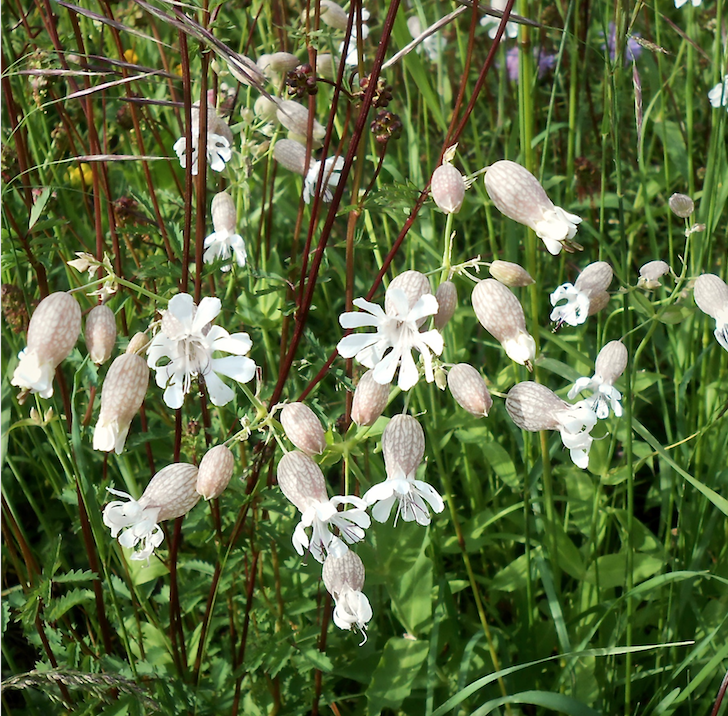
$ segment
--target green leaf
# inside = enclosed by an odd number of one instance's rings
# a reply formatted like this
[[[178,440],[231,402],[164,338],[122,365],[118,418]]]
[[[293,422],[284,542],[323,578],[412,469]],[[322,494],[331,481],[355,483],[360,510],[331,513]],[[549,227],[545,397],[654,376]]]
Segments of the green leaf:
[[[494,471],[508,487],[514,490],[520,490],[521,486],[513,460],[506,450],[498,443],[494,441],[490,441],[482,444],[482,449],[486,459]]]
[[[627,568],[627,552],[621,552],[617,554],[609,554],[598,557],[596,561],[590,565],[585,575],[585,580],[591,584],[597,584],[597,573],[599,586],[602,590],[626,586]],[[633,569],[632,576],[634,584],[643,581],[663,568],[664,560],[647,554],[635,553],[633,557]]]
[[[600,712],[596,711],[579,701],[563,694],[540,691],[527,691],[489,701],[471,714],[474,716],[485,716],[491,713],[500,706],[508,703],[527,704],[544,707],[553,712],[567,714],[571,716],[600,716]]]
[[[92,591],[88,589],[74,589],[52,602],[51,607],[47,609],[44,615],[47,621],[52,622],[56,621],[72,608],[79,605],[87,603],[93,600],[94,596]]]
[[[32,231],[33,228],[45,208],[47,202],[51,195],[51,187],[45,187],[32,206],[29,221],[28,232]]]

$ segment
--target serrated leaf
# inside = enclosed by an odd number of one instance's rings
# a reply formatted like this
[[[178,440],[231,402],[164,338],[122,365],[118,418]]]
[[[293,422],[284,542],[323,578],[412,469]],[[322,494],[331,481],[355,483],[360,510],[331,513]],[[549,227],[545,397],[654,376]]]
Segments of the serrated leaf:
[[[53,582],[58,583],[64,583],[84,581],[93,580],[95,577],[95,573],[90,570],[73,570],[67,573],[53,577]]]
[[[68,611],[75,606],[86,603],[92,600],[94,596],[92,591],[88,589],[74,589],[57,599],[53,601],[49,609],[47,609],[44,616],[50,622],[56,621]]]

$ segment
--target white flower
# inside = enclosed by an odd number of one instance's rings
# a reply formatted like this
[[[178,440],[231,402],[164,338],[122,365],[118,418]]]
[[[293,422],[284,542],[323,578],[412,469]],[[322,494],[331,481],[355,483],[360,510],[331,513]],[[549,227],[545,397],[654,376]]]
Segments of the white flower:
[[[726,106],[728,110],[728,75],[725,75],[723,81],[719,83],[708,92],[708,97],[712,106],[715,108],[719,108],[721,106]],[[696,4],[695,0],[692,2]]]
[[[347,54],[345,60],[345,64],[353,66],[358,65],[357,37],[359,28],[358,18],[355,14],[353,21],[351,35],[350,34]],[[369,11],[362,7],[361,14],[361,33],[360,38],[362,42],[367,39],[369,32],[369,27],[365,23],[370,17]],[[344,47],[344,41],[339,45],[339,53],[342,54]]]
[[[231,159],[232,155],[231,143],[226,137],[213,133],[208,133],[206,150],[207,154],[207,161],[208,165],[213,171],[220,172],[224,169],[226,163]],[[183,136],[178,139],[172,147],[179,159],[182,168],[186,168],[186,138]],[[192,157],[192,174],[197,176],[198,170],[198,138],[193,130],[192,139],[193,148]]]
[[[219,258],[225,260],[233,256],[238,266],[241,267],[245,266],[247,255],[245,244],[243,238],[238,234],[229,232],[225,230],[214,232],[206,237],[204,244],[205,251],[203,257],[204,263],[212,263]],[[231,265],[225,265],[221,267],[222,272],[227,272],[231,270]]]
[[[676,8],[680,8],[687,3],[688,0],[675,0],[675,6]],[[692,0],[692,4],[695,8],[701,4],[702,0]]]
[[[220,299],[208,297],[202,299],[199,306],[195,306],[191,296],[182,292],[171,299],[167,311],[163,311],[162,329],[153,339],[148,350],[148,365],[156,371],[156,381],[158,386],[165,389],[164,401],[171,409],[181,408],[185,396],[190,390],[192,377],[202,376],[212,403],[217,406],[226,405],[234,396],[234,392],[219,378],[218,373],[241,383],[249,382],[254,376],[256,367],[254,361],[244,356],[251,350],[252,343],[247,333],[230,334],[222,327],[209,325],[221,311]],[[212,357],[217,350],[232,354],[221,358]],[[169,359],[166,364],[159,364],[165,358]]]
[[[583,469],[588,467],[588,455],[593,439],[590,434],[590,430],[597,424],[597,416],[586,401],[581,401],[562,411],[558,411],[553,415],[560,424],[559,429],[564,446],[569,449],[571,458],[575,465]]]
[[[372,609],[367,597],[362,592],[354,590],[349,587],[344,587],[339,594],[334,611],[333,616],[334,622],[336,626],[343,630],[351,630],[354,626],[360,631],[366,640],[366,625],[371,619],[373,615]]]
[[[416,51],[420,53],[424,51],[427,55],[430,61],[435,62],[438,60],[447,43],[446,39],[438,32],[425,38],[417,47]],[[417,16],[411,16],[407,21],[407,25],[410,33],[413,39],[418,39],[422,33],[422,29],[420,21]]]
[[[590,301],[589,297],[584,293],[575,288],[574,284],[566,283],[558,287],[550,296],[550,301],[554,308],[550,315],[550,320],[554,322],[559,326],[563,323],[573,326],[579,325],[585,322],[588,316]],[[565,299],[566,303],[559,305],[559,301],[564,301]]]
[[[324,177],[322,183],[323,201],[329,203],[332,199],[332,192],[330,187],[337,187],[340,180],[340,173],[343,168],[345,161],[343,157],[339,156],[337,157],[328,157],[323,165],[324,169]],[[310,202],[315,193],[318,180],[322,165],[321,160],[312,160],[310,167],[304,180],[303,191],[303,198],[306,205]]]
[[[157,523],[160,507],[144,507],[125,492],[107,488],[112,494],[126,498],[129,502],[113,501],[107,504],[103,512],[103,523],[110,528],[112,538],[116,538],[120,531],[124,530],[118,540],[121,546],[128,548],[140,547],[131,556],[132,560],[148,560],[155,549],[160,546],[165,537],[161,527]]]
[[[440,495],[429,483],[414,479],[414,475],[407,476],[400,469],[395,475],[370,488],[364,496],[364,500],[370,505],[376,505],[372,511],[372,516],[379,522],[386,522],[395,503],[398,503],[395,521],[401,516],[404,521],[415,521],[419,524],[425,526],[430,524],[431,519],[426,503],[437,513],[441,512],[444,508],[444,503]]]
[[[480,25],[488,28],[488,34],[489,38],[494,39],[497,33],[497,30],[500,23],[500,18],[487,15],[480,19]],[[508,21],[506,25],[505,31],[502,37],[502,40],[506,38],[516,38],[518,34],[518,24]],[[492,0],[490,3],[491,7],[497,10],[504,11],[507,4],[507,0]]]
[[[406,294],[402,289],[390,289],[386,292],[392,308],[387,314],[381,307],[362,298],[352,301],[363,312],[350,312],[342,314],[339,318],[340,325],[346,329],[370,326],[376,327],[376,333],[358,334],[344,337],[337,346],[338,352],[345,358],[355,357],[358,362],[373,370],[373,379],[380,384],[391,383],[399,366],[398,386],[406,392],[416,384],[419,378],[419,372],[412,355],[412,348],[417,349],[423,357],[426,381],[434,382],[431,352],[439,356],[444,346],[442,335],[435,329],[420,333],[418,325],[419,320],[438,312],[438,302],[432,294],[423,294],[411,308]]]
[[[361,559],[352,550],[347,550],[339,555],[329,554],[324,563],[322,571],[322,578],[327,590],[335,600],[334,622],[340,629],[351,630],[354,626],[363,634],[363,640],[360,645],[366,642],[366,627],[372,616],[372,609],[366,596],[362,593],[365,577],[365,570]]]
[[[615,381],[621,376],[627,366],[628,358],[627,349],[621,341],[615,340],[608,343],[602,348],[596,360],[595,373],[592,377],[582,377],[577,380],[568,394],[568,399],[573,400],[577,394],[585,390],[594,390],[594,395],[586,401],[589,408],[594,411],[599,419],[608,418],[610,406],[616,417],[622,417],[622,408],[620,402],[622,395],[614,386]]]

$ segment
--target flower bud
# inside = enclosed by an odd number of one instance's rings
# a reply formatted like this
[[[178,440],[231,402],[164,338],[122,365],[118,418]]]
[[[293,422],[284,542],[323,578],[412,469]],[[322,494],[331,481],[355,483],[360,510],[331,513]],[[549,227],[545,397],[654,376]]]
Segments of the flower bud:
[[[387,406],[390,390],[390,384],[381,384],[374,380],[372,370],[368,370],[361,377],[354,393],[351,415],[353,421],[360,426],[370,426],[374,424]]]
[[[124,353],[113,361],[104,380],[101,393],[101,407],[93,438],[93,449],[108,452],[114,450],[118,455],[122,452],[131,422],[141,406],[147,390],[149,375],[149,369],[145,360],[135,353]]]
[[[642,266],[639,271],[639,278],[637,283],[637,287],[647,290],[652,290],[657,288],[661,285],[659,279],[670,271],[669,265],[665,261],[655,260],[647,263]]]
[[[474,415],[481,417],[487,416],[493,402],[484,379],[476,369],[467,363],[461,363],[452,367],[447,375],[448,386],[453,397],[462,408]]]
[[[308,455],[323,453],[326,443],[323,428],[315,413],[303,403],[295,402],[285,406],[281,412],[280,421],[288,438],[294,446]]]
[[[603,383],[613,385],[623,373],[627,365],[628,359],[628,350],[620,340],[615,340],[608,343],[602,348],[597,357],[595,364],[595,374],[601,377]]]
[[[198,470],[196,485],[196,490],[206,501],[219,497],[229,484],[234,468],[234,455],[225,445],[217,445],[208,451],[201,460]]]
[[[444,281],[438,287],[435,296],[438,303],[438,310],[434,317],[434,325],[436,329],[441,331],[453,316],[457,306],[458,297],[455,285],[452,281]]]
[[[428,278],[423,274],[414,270],[408,270],[395,277],[390,283],[385,294],[385,312],[389,315],[396,315],[396,310],[391,297],[391,291],[400,290],[404,292],[407,298],[410,311],[423,295],[432,293]],[[419,319],[423,322],[427,319]]]
[[[211,206],[211,212],[213,225],[215,232],[224,232],[235,233],[237,218],[237,213],[235,203],[230,195],[226,192],[219,192],[214,196]]]
[[[520,303],[516,297],[506,286],[494,279],[484,279],[475,286],[472,295],[472,304],[477,317],[483,327],[500,342],[509,357],[516,362],[528,366],[535,355],[535,341],[526,330],[524,313]]]
[[[669,198],[669,207],[675,215],[681,218],[686,218],[690,217],[694,210],[694,202],[690,196],[684,194],[676,193]]]
[[[489,270],[492,277],[507,286],[512,287],[524,287],[534,283],[535,281],[526,270],[516,263],[498,260],[494,260],[490,265]]]
[[[258,59],[256,64],[266,77],[271,77],[274,73],[282,74],[294,70],[300,63],[299,59],[293,54],[286,52],[277,52],[275,53],[261,55]]]
[[[325,481],[322,471],[312,459],[302,452],[296,451],[291,451],[282,456],[277,468],[277,481],[284,495],[293,504],[303,513],[312,504],[328,501]]]
[[[430,188],[432,197],[437,206],[444,212],[448,214],[459,212],[463,202],[465,193],[465,181],[462,175],[452,164],[444,163],[437,168],[432,175]]]
[[[285,168],[296,173],[303,175],[305,166],[305,156],[306,152],[305,147],[298,142],[291,139],[279,139],[274,146],[274,158]]]
[[[577,278],[574,285],[576,289],[587,295],[590,299],[598,294],[605,292],[611,283],[613,278],[613,271],[611,266],[607,262],[599,261],[587,266],[580,274]]]
[[[316,64],[317,73],[321,76],[329,78],[335,78],[338,70],[338,63],[334,57],[329,53],[317,55]]]
[[[425,440],[424,431],[416,419],[409,415],[400,414],[393,417],[387,425],[382,435],[382,449],[388,478],[413,476],[423,459],[425,446]]]
[[[85,340],[90,359],[99,366],[109,359],[113,350],[117,334],[115,316],[112,310],[106,305],[96,305],[89,313],[86,319]]]
[[[129,354],[140,354],[145,351],[150,342],[150,340],[146,334],[142,332],[138,332],[130,340],[125,352]]]
[[[292,100],[281,100],[278,105],[276,115],[279,122],[287,129],[297,135],[308,137],[308,125],[309,109],[303,105]],[[324,138],[326,131],[324,126],[315,119],[313,121],[313,139],[319,141]]]
[[[506,396],[506,409],[514,423],[521,429],[531,432],[559,429],[559,423],[554,414],[570,406],[545,386],[531,381],[527,381],[514,385]]]
[[[228,68],[230,72],[237,81],[246,86],[262,86],[265,82],[265,77],[256,64],[248,57],[241,55],[234,55],[226,58]]]
[[[39,303],[30,320],[27,335],[27,346],[19,355],[20,361],[14,372],[11,384],[46,398],[53,397],[53,378],[56,367],[69,355],[78,339],[81,328],[81,310],[77,301],[70,293],[57,292],[49,295]]]
[[[348,13],[340,6],[333,2],[333,0],[321,0],[320,5],[320,20],[328,26],[340,31],[345,32],[348,24]]]
[[[271,123],[277,121],[277,116],[278,104],[263,95],[260,95],[254,104],[254,110],[255,116],[265,122]]]

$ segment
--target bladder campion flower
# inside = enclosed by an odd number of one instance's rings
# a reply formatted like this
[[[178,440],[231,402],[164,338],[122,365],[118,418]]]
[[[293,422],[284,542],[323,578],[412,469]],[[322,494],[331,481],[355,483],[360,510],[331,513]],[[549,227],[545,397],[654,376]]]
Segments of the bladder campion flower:
[[[28,393],[37,393],[43,398],[53,397],[53,379],[57,366],[72,352],[81,330],[81,310],[77,301],[70,293],[57,292],[49,295],[40,302],[30,319],[27,335],[27,347],[18,354],[19,361],[10,383],[21,388],[21,399],[24,400]]]
[[[108,488],[108,491],[117,496],[127,498],[128,502],[114,501],[107,504],[103,511],[103,523],[111,529],[111,536],[118,539],[119,544],[124,547],[135,549],[131,560],[149,560],[153,552],[163,541],[165,535],[158,523],[186,515],[199,501],[200,496],[195,489],[198,471],[194,465],[182,463],[174,463],[157,472],[137,502],[127,493]]]
[[[480,26],[488,28],[488,35],[490,39],[494,39],[497,33],[497,30],[500,23],[500,17],[495,17],[490,15],[486,15],[480,19]],[[505,30],[501,40],[508,38],[512,39],[518,37],[518,24],[509,20],[506,24]],[[494,9],[503,12],[507,4],[507,0],[493,0],[488,4]]]
[[[207,162],[211,170],[221,172],[232,156],[233,135],[225,120],[220,117],[214,107],[207,107],[207,133],[206,148]],[[200,129],[199,116],[199,105],[192,106],[192,122],[191,126],[192,150],[192,175],[198,175],[198,145]],[[186,136],[181,136],[172,147],[179,158],[182,168],[186,168],[187,155]]]
[[[591,378],[585,377],[579,378],[568,393],[568,397],[571,401],[581,392],[587,390],[595,391],[593,396],[585,401],[589,408],[593,410],[599,419],[608,418],[610,406],[616,417],[621,417],[622,413],[621,400],[621,394],[613,385],[624,371],[628,360],[628,351],[621,341],[616,340],[608,343],[602,348],[597,357],[595,365],[595,373]]]
[[[87,316],[84,336],[89,356],[94,363],[98,365],[105,363],[110,357],[113,350],[117,335],[116,322],[114,313],[107,305],[101,304],[91,309]]]
[[[447,381],[451,394],[459,405],[468,412],[479,417],[487,417],[493,402],[484,379],[480,373],[472,366],[466,363],[461,363],[453,366],[448,372]]]
[[[364,585],[365,575],[364,565],[358,555],[350,550],[346,550],[342,555],[329,554],[323,564],[322,577],[327,590],[334,599],[336,605],[333,614],[334,623],[342,630],[350,630],[356,627],[361,633],[363,637],[362,645],[367,641],[366,626],[371,619],[373,614],[368,598],[361,591]]]
[[[234,392],[219,378],[218,373],[241,383],[249,382],[254,376],[256,367],[254,361],[245,357],[252,347],[252,343],[247,333],[229,334],[223,327],[210,325],[222,309],[220,299],[209,297],[203,298],[198,308],[189,294],[181,293],[170,299],[167,311],[162,311],[161,330],[153,339],[148,349],[148,365],[156,371],[155,378],[158,386],[165,389],[164,401],[171,409],[181,408],[185,396],[190,390],[192,377],[203,377],[212,403],[217,406],[226,405],[234,396]],[[221,358],[212,357],[216,350],[232,354]]]
[[[703,274],[696,279],[694,286],[694,297],[696,304],[701,311],[715,319],[716,325],[714,332],[715,338],[724,349],[728,351],[728,285],[715,274]]]
[[[572,461],[580,468],[586,469],[588,465],[588,455],[593,439],[589,433],[597,421],[597,417],[584,400],[572,405],[563,400],[545,386],[531,381],[517,383],[508,393],[506,399],[506,409],[514,423],[521,429],[531,432],[537,432],[543,430],[559,430],[564,446],[569,449]]]
[[[294,531],[292,542],[295,549],[302,556],[307,548],[316,560],[323,563],[325,553],[340,555],[347,549],[346,545],[330,531],[332,526],[338,528],[343,539],[350,544],[360,541],[364,538],[364,529],[369,527],[371,522],[363,499],[353,496],[336,496],[329,499],[323,474],[317,464],[303,452],[293,451],[282,456],[277,468],[277,479],[282,492],[301,512],[301,519]],[[344,504],[354,505],[354,509],[338,512],[338,506]],[[310,541],[305,529],[312,526],[312,533]]]
[[[427,504],[438,514],[445,508],[442,499],[435,489],[427,482],[415,479],[415,473],[423,458],[425,443],[424,431],[415,418],[411,416],[400,414],[390,420],[382,435],[382,451],[384,456],[387,479],[369,489],[363,499],[370,505],[375,505],[372,511],[373,518],[380,522],[386,522],[396,501],[398,505],[395,521],[401,516],[404,521],[416,521],[421,525],[429,525],[431,520]]]
[[[226,445],[217,445],[209,450],[202,459],[199,466],[195,489],[206,501],[219,497],[229,484],[234,468],[234,455]]]
[[[328,157],[325,162],[311,158],[308,172],[305,171],[305,161],[306,151],[303,145],[293,139],[282,139],[277,141],[274,147],[274,158],[286,168],[304,176],[303,196],[305,203],[309,203],[314,195],[320,174],[323,166],[324,175],[322,183],[323,200],[328,203],[334,198],[330,187],[337,187],[340,180],[340,173],[344,164],[344,157]]]
[[[220,192],[213,198],[211,210],[214,232],[206,237],[204,244],[205,251],[203,257],[204,263],[212,263],[219,258],[225,260],[233,256],[238,266],[243,267],[246,262],[247,255],[244,240],[236,231],[237,214],[235,204],[231,196],[226,192]],[[223,265],[222,272],[230,271],[232,265]]]
[[[322,454],[326,446],[326,442],[323,428],[316,414],[306,404],[299,402],[295,402],[286,405],[281,412],[280,421],[288,438],[294,446],[308,455]]]
[[[725,75],[724,79],[712,88],[708,93],[708,97],[712,107],[717,108],[725,106],[728,112],[728,75]]]
[[[385,294],[386,312],[381,307],[362,298],[355,299],[352,303],[363,311],[342,313],[338,320],[343,328],[348,329],[370,326],[376,327],[376,333],[358,334],[343,337],[336,348],[343,358],[355,358],[361,364],[373,370],[373,379],[382,384],[391,383],[399,367],[398,387],[405,391],[413,387],[419,379],[419,371],[412,355],[413,348],[421,353],[427,382],[434,382],[434,375],[431,353],[440,356],[444,346],[442,335],[435,329],[424,332],[419,332],[419,326],[429,316],[438,312],[438,300],[430,293],[423,294],[412,304],[405,289],[390,285]]]
[[[554,308],[550,315],[550,319],[556,323],[555,331],[564,323],[575,327],[585,322],[588,316],[592,315],[606,305],[600,301],[592,306],[593,299],[604,295],[613,278],[613,270],[608,263],[599,261],[588,265],[577,278],[575,284],[565,283],[558,287],[550,296],[551,303]],[[560,304],[564,299],[566,303]]]
[[[544,242],[549,252],[553,255],[559,254],[562,248],[568,251],[581,250],[581,246],[571,241],[576,234],[578,225],[582,219],[554,205],[535,176],[524,167],[510,160],[500,160],[488,167],[484,179],[487,192],[498,210],[510,218],[533,229]]]
[[[642,266],[639,271],[639,278],[637,283],[637,287],[646,290],[653,290],[657,288],[661,285],[659,279],[670,272],[670,267],[665,261],[659,260],[655,260],[647,263]]]
[[[369,28],[366,22],[371,17],[369,12],[366,8],[361,8],[361,17],[359,17],[358,9],[354,6],[355,13],[348,45],[346,57],[344,59],[345,64],[352,66],[358,65],[358,51],[357,46],[358,42],[366,40],[369,34]],[[345,43],[342,41],[339,47],[339,54],[343,53]],[[361,27],[361,33],[358,32]]]

